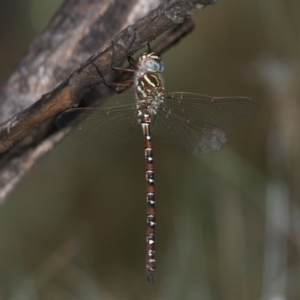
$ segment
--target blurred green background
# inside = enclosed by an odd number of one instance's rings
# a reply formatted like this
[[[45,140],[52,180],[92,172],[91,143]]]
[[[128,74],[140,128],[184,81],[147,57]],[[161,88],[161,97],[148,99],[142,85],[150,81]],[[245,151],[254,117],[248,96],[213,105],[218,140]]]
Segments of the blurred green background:
[[[167,148],[154,138],[155,173],[157,194],[157,268],[154,285],[147,283],[145,269],[145,242],[146,220],[144,157],[142,134],[127,144],[110,148],[97,148],[69,137],[61,143],[34,168],[11,195],[0,211],[0,299],[110,299],[186,299],[232,299],[300,299],[300,268],[299,261],[300,231],[299,192],[300,172],[300,115],[299,111],[300,95],[300,2],[296,0],[267,0],[263,1],[219,0],[218,4],[202,10],[193,16],[196,26],[195,30],[163,56],[165,67],[164,77],[167,91],[186,91],[218,96],[248,96],[260,102],[260,113],[250,121],[226,129],[228,141],[222,151],[191,157],[181,157]],[[13,0],[0,2],[0,81],[4,81],[14,69],[30,42],[43,29],[62,0]]]

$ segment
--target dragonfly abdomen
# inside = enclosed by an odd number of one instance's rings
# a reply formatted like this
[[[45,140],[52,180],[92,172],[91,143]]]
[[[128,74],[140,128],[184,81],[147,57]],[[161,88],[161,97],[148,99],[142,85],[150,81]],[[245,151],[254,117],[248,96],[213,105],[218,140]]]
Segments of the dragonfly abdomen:
[[[147,217],[146,250],[146,268],[148,276],[148,280],[153,282],[153,278],[154,272],[156,268],[155,255],[155,231],[156,223],[155,200],[154,175],[153,160],[153,152],[151,136],[150,131],[150,125],[151,119],[149,115],[143,114],[141,118],[141,124],[143,129],[145,150],[145,156],[146,178],[146,185]]]

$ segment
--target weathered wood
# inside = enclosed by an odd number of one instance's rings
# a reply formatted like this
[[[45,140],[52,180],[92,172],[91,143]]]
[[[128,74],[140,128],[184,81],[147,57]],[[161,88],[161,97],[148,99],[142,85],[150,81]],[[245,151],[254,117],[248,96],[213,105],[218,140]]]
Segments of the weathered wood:
[[[125,28],[113,38],[120,29],[136,20],[138,12],[142,11],[144,1],[134,1],[126,0],[115,4],[110,1],[75,0],[69,0],[58,10],[46,28],[35,40],[15,71],[0,91],[0,120],[5,122],[0,125],[0,152],[4,152],[0,157],[0,201],[4,199],[37,160],[53,147],[65,135],[55,129],[54,120],[58,113],[69,107],[77,106],[82,96],[93,86],[100,83],[99,77],[90,61],[94,61],[105,76],[110,71],[111,53],[111,42],[108,43],[90,57],[105,41],[114,39],[115,55],[115,65],[119,64],[127,57],[129,47],[132,54],[165,31],[187,19],[193,13],[209,4],[214,4],[216,0],[172,1],[166,1],[134,24]],[[84,61],[86,62],[71,73],[72,68]],[[37,101],[40,96],[56,87],[53,91],[43,96]],[[157,5],[157,1],[151,1],[151,5]],[[147,10],[152,8],[149,3]]]

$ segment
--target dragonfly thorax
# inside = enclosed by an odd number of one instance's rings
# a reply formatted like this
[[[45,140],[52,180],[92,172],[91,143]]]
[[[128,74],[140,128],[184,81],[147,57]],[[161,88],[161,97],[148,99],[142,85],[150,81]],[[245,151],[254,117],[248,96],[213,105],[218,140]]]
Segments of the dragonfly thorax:
[[[163,85],[163,81],[162,77],[160,73],[147,72],[141,71],[137,71],[136,74],[135,80],[136,94],[137,108],[143,112],[150,115],[155,114],[157,109],[161,106],[166,96],[166,92]]]

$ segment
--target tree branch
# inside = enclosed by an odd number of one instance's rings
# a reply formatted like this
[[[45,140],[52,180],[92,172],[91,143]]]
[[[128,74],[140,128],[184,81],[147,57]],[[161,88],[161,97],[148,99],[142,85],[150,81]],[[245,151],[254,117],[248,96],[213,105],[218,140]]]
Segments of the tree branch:
[[[4,152],[0,157],[0,203],[41,156],[53,148],[55,144],[62,139],[65,133],[57,131],[54,121],[58,113],[68,108],[77,106],[83,95],[93,86],[101,82],[91,62],[94,61],[105,76],[110,71],[111,53],[111,43],[106,44],[92,56],[88,58],[99,46],[96,41],[104,42],[111,39],[119,29],[133,20],[136,13],[141,7],[141,2],[125,0],[123,5],[113,4],[107,0],[94,2],[93,0],[69,0],[59,9],[43,32],[35,40],[15,71],[0,92],[0,121],[11,118],[0,125],[0,152]],[[126,58],[129,47],[132,54],[173,26],[181,23],[193,13],[209,4],[214,4],[217,0],[197,0],[189,1],[167,1],[160,5],[134,24],[125,28],[114,37],[115,55],[114,65],[119,65]],[[86,59],[88,60],[74,71],[64,80],[73,67]],[[166,49],[174,40],[176,35],[173,31],[173,38],[161,47]],[[45,94],[37,101],[38,96],[53,88],[52,92]]]

